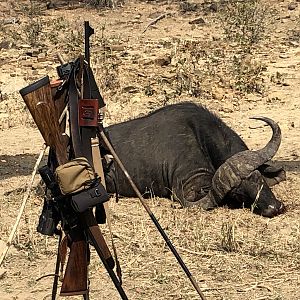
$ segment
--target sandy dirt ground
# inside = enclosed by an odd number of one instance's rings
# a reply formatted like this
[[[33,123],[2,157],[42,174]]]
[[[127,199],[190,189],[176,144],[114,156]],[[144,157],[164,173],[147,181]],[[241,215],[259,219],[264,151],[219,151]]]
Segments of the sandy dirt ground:
[[[206,213],[198,209],[181,209],[169,200],[155,197],[149,200],[149,205],[190,269],[208,300],[242,299],[249,300],[300,300],[300,199],[299,195],[300,173],[300,30],[299,21],[300,3],[288,1],[262,1],[273,8],[272,21],[267,30],[268,35],[255,49],[255,61],[264,65],[262,75],[264,92],[244,92],[237,89],[225,64],[234,50],[234,45],[225,41],[221,23],[211,1],[196,1],[197,7],[188,11],[180,1],[139,1],[133,0],[113,9],[95,9],[72,3],[69,7],[57,1],[57,9],[44,9],[30,20],[24,8],[29,5],[27,1],[0,1],[0,91],[0,249],[4,247],[17,215],[36,160],[43,146],[43,141],[17,91],[46,74],[55,79],[58,62],[55,56],[58,50],[67,58],[73,59],[82,46],[80,33],[84,20],[89,20],[96,32],[92,40],[92,65],[110,113],[106,119],[107,125],[142,115],[164,105],[188,100],[205,105],[212,110],[241,135],[251,150],[263,147],[271,134],[270,129],[248,117],[257,115],[267,116],[278,122],[282,131],[282,143],[273,161],[286,169],[288,179],[272,189],[288,208],[284,214],[271,219],[255,215],[245,209],[230,210],[224,206]],[[123,286],[129,299],[200,299],[139,203],[137,199],[123,199],[117,204],[113,198],[110,202],[114,235],[123,272]],[[57,238],[42,236],[35,231],[43,200],[38,186],[39,180],[37,176],[14,240],[0,269],[0,300],[51,299],[52,276],[38,280],[42,275],[53,274],[56,256]],[[93,249],[90,268],[91,299],[121,299]],[[196,69],[192,59],[204,52],[202,69]],[[30,30],[39,22],[38,35],[29,37]],[[152,26],[146,27],[150,22],[162,14],[166,16]],[[226,56],[216,55],[216,49],[222,49]],[[34,45],[39,36],[46,39]],[[107,226],[100,226],[108,237]],[[218,64],[212,64],[213,54]],[[197,23],[191,22],[198,18],[203,18]]]

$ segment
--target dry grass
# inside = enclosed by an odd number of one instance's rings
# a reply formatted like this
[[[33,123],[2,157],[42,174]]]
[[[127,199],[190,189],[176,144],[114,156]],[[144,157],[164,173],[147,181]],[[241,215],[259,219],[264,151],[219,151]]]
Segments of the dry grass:
[[[296,217],[299,213],[300,209],[296,199],[290,202],[286,200],[290,207],[294,206],[293,210],[273,219],[268,219],[254,215],[248,210],[230,210],[226,208],[220,208],[210,212],[204,212],[198,209],[182,209],[174,207],[173,203],[165,199],[155,198],[147,202],[197,280],[208,299],[296,299],[297,291],[289,288],[299,285],[299,275],[297,271],[300,266],[299,246],[300,242],[300,222]],[[112,213],[114,236],[123,273],[124,288],[130,299],[199,299],[197,295],[141,205],[137,199],[121,199],[120,203],[110,202]],[[11,279],[17,276],[19,280],[26,280],[31,292],[41,290],[45,292],[50,290],[51,278],[44,279],[38,283],[33,280],[53,269],[56,249],[54,238],[49,239],[36,234],[35,230],[41,199],[33,195],[11,252],[3,265],[8,269],[15,264],[15,259],[30,268],[31,278],[27,278],[27,273],[20,265],[16,274],[8,274]],[[92,262],[90,269],[92,295],[98,299],[119,299],[98,258],[92,250]],[[23,194],[12,194],[4,199],[6,204],[1,206],[1,212],[16,211]],[[6,218],[5,224],[1,224],[2,237],[7,236],[9,229]],[[284,189],[277,193],[285,198]],[[108,236],[107,228],[102,226],[104,233]],[[6,286],[6,291],[10,291],[14,286]],[[11,221],[15,214],[10,213]]]

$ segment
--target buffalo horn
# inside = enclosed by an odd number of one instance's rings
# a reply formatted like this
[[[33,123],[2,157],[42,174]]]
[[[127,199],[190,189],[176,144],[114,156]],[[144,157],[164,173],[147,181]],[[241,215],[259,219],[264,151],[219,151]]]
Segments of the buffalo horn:
[[[226,194],[234,188],[239,186],[242,180],[248,176],[261,165],[270,160],[276,153],[280,145],[281,141],[281,131],[278,124],[272,120],[268,118],[264,117],[252,117],[251,119],[261,120],[267,123],[271,127],[273,132],[272,137],[265,147],[259,150],[254,151],[248,150],[243,151],[235,154],[229,158],[219,167],[214,175],[212,182],[212,192],[216,201],[218,203],[223,199]]]

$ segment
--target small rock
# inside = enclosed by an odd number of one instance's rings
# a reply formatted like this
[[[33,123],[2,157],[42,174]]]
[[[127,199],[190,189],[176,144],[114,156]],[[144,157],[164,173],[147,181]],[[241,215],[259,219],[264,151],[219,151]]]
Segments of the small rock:
[[[122,92],[129,93],[134,93],[138,92],[138,88],[134,86],[126,86],[128,87],[124,87],[122,90]]]
[[[9,49],[11,46],[11,42],[7,41],[2,41],[0,44],[0,49]]]
[[[168,55],[163,57],[157,58],[154,60],[155,64],[159,65],[160,66],[168,66],[171,62],[171,57]]]
[[[233,104],[229,103],[224,103],[222,107],[221,106],[220,111],[227,113],[230,113],[234,112],[234,108]]]
[[[296,21],[298,20],[299,16],[297,15],[298,16],[292,15],[290,19],[290,20],[295,22]]]
[[[49,9],[55,9],[58,7],[55,5],[56,4],[51,1],[48,1],[46,4],[46,8]]]
[[[110,45],[105,47],[106,50],[115,51],[124,51],[125,47],[122,45]]]
[[[147,78],[147,75],[143,73],[138,73],[137,75],[140,77]]]
[[[218,11],[218,7],[217,3],[214,3],[210,4],[210,5],[208,9],[212,12],[217,12]]]
[[[194,3],[191,3],[187,1],[181,1],[179,5],[180,9],[183,13],[196,11],[198,8],[198,4]]]
[[[212,93],[213,98],[220,101],[221,100],[223,99],[225,93],[223,89],[219,88],[215,88]]]
[[[41,52],[43,53],[39,53],[37,57],[37,61],[39,62],[43,62],[47,61],[47,56],[45,52]]]
[[[295,47],[299,47],[299,43],[295,41],[289,41],[289,43],[290,45]],[[300,1],[300,0],[299,0],[299,1]]]
[[[38,69],[42,69],[45,67],[40,63],[36,63],[32,65],[32,69],[34,70]]]
[[[30,49],[31,47],[31,46],[27,44],[24,44],[20,45],[20,48],[26,49]]]
[[[33,57],[37,57],[40,53],[41,52],[37,49],[28,49],[30,50],[26,51],[26,55]]]
[[[32,67],[32,62],[30,61],[23,61],[22,64],[23,67]]]
[[[189,24],[191,24],[204,25],[205,23],[204,19],[201,17],[199,17],[193,20],[189,21]]]
[[[0,279],[3,279],[5,276],[7,272],[7,270],[3,268],[0,268]]]
[[[295,10],[298,6],[298,4],[294,2],[291,2],[288,6],[288,10]]]
[[[9,18],[5,19],[2,21],[4,25],[12,24],[16,24],[20,22],[21,21],[17,18],[13,17],[14,18]]]
[[[281,54],[280,53],[279,58],[285,59],[289,58],[289,55],[285,54]]]
[[[1,55],[2,59],[4,57],[9,57],[10,56],[8,52],[4,51],[1,51]]]
[[[46,58],[46,53],[42,52],[43,53],[39,53],[37,57],[38,59],[41,58]]]
[[[40,62],[46,62],[47,61],[47,57],[45,57],[39,58],[38,56],[37,61]]]

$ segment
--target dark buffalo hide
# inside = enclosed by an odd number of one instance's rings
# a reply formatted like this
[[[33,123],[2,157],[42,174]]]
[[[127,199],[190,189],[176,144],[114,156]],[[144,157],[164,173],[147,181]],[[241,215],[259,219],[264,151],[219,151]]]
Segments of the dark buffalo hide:
[[[226,204],[233,207],[251,207],[255,213],[270,217],[277,215],[283,210],[283,205],[274,195],[269,187],[285,179],[285,172],[272,164],[271,159],[276,153],[281,141],[281,134],[279,126],[269,118],[261,117],[254,118],[266,122],[274,132],[271,139],[264,148],[254,151],[250,151],[242,139],[219,118],[202,106],[187,102],[163,107],[143,117],[114,125],[108,127],[108,134],[116,152],[127,169],[133,180],[142,193],[175,199],[185,207],[197,205],[205,209],[209,209]],[[111,169],[106,176],[108,192],[115,192],[115,186],[113,182],[115,180],[119,194],[125,196],[135,196],[134,192],[123,173],[114,163],[115,171]]]

